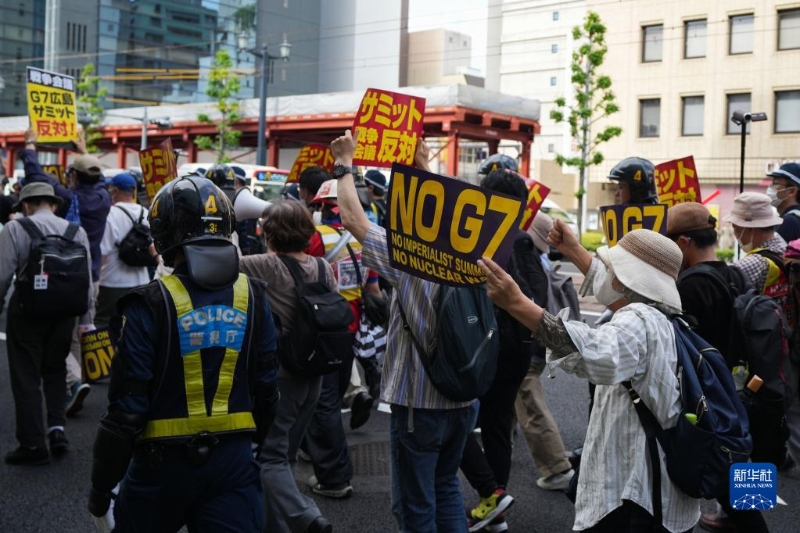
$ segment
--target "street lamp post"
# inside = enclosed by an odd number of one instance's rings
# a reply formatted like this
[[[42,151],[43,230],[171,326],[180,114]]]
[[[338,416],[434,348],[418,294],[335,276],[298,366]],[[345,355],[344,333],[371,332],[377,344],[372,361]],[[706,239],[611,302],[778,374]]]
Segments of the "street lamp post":
[[[749,122],[767,121],[767,117],[766,113],[744,113],[738,110],[733,112],[731,119],[735,124],[741,126],[741,137],[740,160],[740,195],[743,191],[744,187],[744,176],[745,154],[747,127]]]
[[[279,55],[273,56],[268,53],[268,46],[265,42],[260,50],[254,49],[246,49],[249,39],[249,34],[243,31],[238,38],[238,44],[241,51],[245,50],[254,56],[260,58],[260,72],[259,115],[257,150],[257,165],[265,166],[267,161],[266,134],[266,109],[268,85],[269,80],[272,70],[273,60],[278,59],[288,62],[291,48],[291,45],[285,40],[279,46]]]

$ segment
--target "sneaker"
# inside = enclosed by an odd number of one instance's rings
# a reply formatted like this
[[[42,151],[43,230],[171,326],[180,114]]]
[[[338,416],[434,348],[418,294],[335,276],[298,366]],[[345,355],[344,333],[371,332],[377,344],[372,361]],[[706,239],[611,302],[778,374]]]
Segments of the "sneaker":
[[[69,450],[69,442],[65,435],[64,431],[59,429],[55,429],[48,434],[49,445],[51,453],[54,455],[61,455]]]
[[[702,529],[715,532],[730,532],[734,533],[739,530],[737,528],[728,517],[718,513],[712,514],[701,513],[699,524]]]
[[[44,465],[49,463],[50,459],[47,448],[43,447],[33,449],[20,446],[15,450],[5,455],[5,463],[12,465]]]
[[[488,498],[482,498],[478,506],[470,511],[468,525],[470,533],[479,531],[500,515],[513,504],[514,500],[503,488],[498,488]]]
[[[508,531],[508,525],[505,519],[504,514],[500,513],[492,522],[485,526],[484,531],[488,533],[500,533]]]
[[[68,399],[66,410],[66,416],[73,416],[82,409],[84,400],[91,390],[91,386],[78,381],[71,386],[71,395]]]
[[[539,488],[552,491],[559,490],[563,490],[567,488],[575,472],[571,469],[567,470],[567,471],[546,477],[538,478],[536,483]]]
[[[322,516],[319,516],[308,526],[307,531],[309,533],[332,533],[333,529],[332,524],[326,519]]]
[[[360,392],[352,400],[350,421],[349,425],[351,429],[356,429],[364,425],[369,419],[374,400],[370,395],[365,392]]]
[[[345,499],[350,497],[354,493],[351,483],[347,482],[335,485],[325,485],[318,482],[316,476],[310,476],[308,483],[312,491],[316,494],[335,499]]]

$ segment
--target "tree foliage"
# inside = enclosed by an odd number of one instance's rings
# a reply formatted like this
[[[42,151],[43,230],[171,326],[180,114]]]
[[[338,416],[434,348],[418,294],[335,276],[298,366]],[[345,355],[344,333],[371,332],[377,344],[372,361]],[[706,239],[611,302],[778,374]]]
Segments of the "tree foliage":
[[[238,147],[242,131],[233,130],[233,126],[241,117],[240,105],[236,97],[241,87],[241,83],[238,76],[233,69],[233,62],[227,50],[221,50],[217,52],[208,77],[208,86],[205,93],[214,101],[221,118],[216,121],[212,120],[208,114],[202,113],[197,116],[198,122],[215,125],[217,130],[215,138],[207,136],[199,136],[195,139],[195,143],[201,150],[215,150],[217,154],[217,162],[229,162],[228,151]]]
[[[94,143],[102,136],[99,131],[99,125],[102,121],[105,110],[101,103],[107,93],[107,87],[99,87],[99,77],[94,74],[95,68],[93,63],[87,63],[83,69],[76,85],[78,92],[78,108],[81,115],[81,120],[84,130],[84,135],[87,151],[93,153],[100,151]]]
[[[237,31],[248,31],[255,26],[256,16],[257,16],[256,3],[246,5],[239,8],[235,11],[232,17],[235,23]]]
[[[574,101],[568,103],[564,96],[555,100],[557,108],[551,112],[549,117],[557,123],[567,122],[570,128],[570,134],[577,143],[580,156],[555,155],[558,165],[578,168],[581,175],[581,185],[575,194],[583,206],[585,201],[585,175],[588,167],[601,164],[604,160],[604,155],[597,149],[601,144],[621,135],[622,131],[620,127],[608,125],[592,136],[592,126],[599,121],[620,111],[614,93],[611,89],[613,83],[609,77],[598,72],[604,61],[608,49],[605,40],[606,29],[597,13],[589,11],[583,25],[573,27],[572,37],[579,46],[572,54],[571,73],[571,81],[574,87]],[[579,220],[582,229],[583,221]]]

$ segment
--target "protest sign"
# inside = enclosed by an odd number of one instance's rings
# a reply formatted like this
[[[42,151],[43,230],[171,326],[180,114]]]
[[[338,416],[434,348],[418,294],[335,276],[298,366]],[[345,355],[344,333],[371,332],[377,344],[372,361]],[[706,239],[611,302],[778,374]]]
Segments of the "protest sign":
[[[60,144],[69,143],[78,137],[75,85],[73,77],[32,67],[27,67],[27,89],[28,111],[31,126],[38,134],[38,144]]]
[[[86,381],[92,382],[109,377],[111,365],[111,361],[114,356],[114,347],[107,328],[101,328],[81,335],[81,352],[83,364],[83,375]]]
[[[534,218],[538,212],[549,193],[550,189],[541,183],[531,178],[523,178],[528,189],[528,195],[526,207],[524,211],[520,226],[523,231],[527,231],[532,223]]]
[[[168,183],[177,177],[177,169],[173,147],[169,138],[160,144],[146,149],[140,152],[139,156],[143,179],[148,197],[151,202],[161,187]]]
[[[421,278],[439,283],[458,286],[479,284],[486,280],[476,261],[482,257],[491,257],[502,266],[508,261],[519,226],[524,203],[519,199],[491,192],[467,183],[395,163],[391,171],[392,176],[388,193],[388,212],[389,228],[387,239],[390,264],[395,268]]]
[[[294,183],[299,181],[300,174],[307,168],[311,166],[319,166],[330,172],[333,168],[334,164],[334,159],[330,147],[322,144],[310,144],[303,147],[295,160],[288,177],[285,183]]]
[[[354,135],[357,135],[357,144],[353,164],[380,167],[391,167],[394,162],[410,165],[413,163],[417,142],[422,135],[425,104],[425,99],[397,93],[369,88],[362,100],[353,127]]]
[[[693,156],[661,163],[655,167],[655,177],[660,203],[665,204],[669,207],[686,202],[702,202],[700,187]]]
[[[613,247],[626,234],[635,229],[647,229],[666,234],[667,224],[667,204],[632,204],[630,205],[617,205],[600,207],[601,220],[608,246]]]
[[[42,165],[43,172],[53,175],[57,179],[58,179],[62,186],[66,186],[66,172],[64,166],[56,164],[50,165]]]

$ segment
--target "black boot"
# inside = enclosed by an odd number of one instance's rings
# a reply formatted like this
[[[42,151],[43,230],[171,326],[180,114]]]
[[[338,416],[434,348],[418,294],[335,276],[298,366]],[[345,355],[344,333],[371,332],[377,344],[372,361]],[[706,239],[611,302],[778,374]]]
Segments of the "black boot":
[[[363,368],[366,382],[369,394],[371,397],[377,400],[380,398],[380,391],[381,373],[377,359],[373,358],[367,359],[359,359],[359,362]]]

